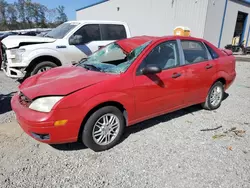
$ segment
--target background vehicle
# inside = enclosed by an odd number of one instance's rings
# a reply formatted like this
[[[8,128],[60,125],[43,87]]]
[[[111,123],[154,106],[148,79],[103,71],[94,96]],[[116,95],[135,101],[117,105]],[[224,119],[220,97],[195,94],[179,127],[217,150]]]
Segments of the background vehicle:
[[[36,36],[41,33],[37,31],[28,31],[26,32],[22,32],[18,35],[32,36]]]
[[[2,33],[4,34],[0,35],[0,40],[2,40],[7,37],[10,36],[14,35],[18,35],[20,33],[14,32],[5,32],[7,33]]]
[[[36,36],[42,37],[46,35],[49,31],[52,31],[50,30],[48,31],[44,31],[37,34]]]
[[[242,54],[243,55],[245,55],[247,52],[247,48],[245,48],[244,41],[245,43],[244,39],[242,42],[237,45],[235,45],[229,44],[225,46],[225,49],[231,50],[233,53],[238,53],[238,52]]]
[[[20,92],[13,97],[11,104],[18,121],[26,133],[39,141],[52,144],[59,143],[76,142],[79,138],[87,146],[96,151],[101,151],[111,148],[119,142],[125,127],[160,115],[196,104],[201,104],[205,109],[212,110],[219,108],[223,98],[224,91],[230,87],[236,77],[235,66],[235,58],[227,51],[220,50],[205,40],[188,37],[148,37],[144,36],[121,40],[110,44],[91,55],[75,66],[56,68],[27,79],[20,86]]]
[[[0,38],[0,69],[1,71],[2,57],[2,46],[1,41],[5,38],[12,35],[18,35],[18,33],[16,32],[8,32],[6,33],[1,33]]]
[[[86,57],[102,47],[115,40],[117,40],[130,37],[130,32],[126,23],[115,21],[88,21],[73,21],[67,22],[61,25],[49,32],[43,37],[31,36],[17,36],[9,37],[3,40],[3,52],[6,56],[3,65],[3,69],[6,75],[13,78],[25,78],[58,66],[78,63],[81,59]]]

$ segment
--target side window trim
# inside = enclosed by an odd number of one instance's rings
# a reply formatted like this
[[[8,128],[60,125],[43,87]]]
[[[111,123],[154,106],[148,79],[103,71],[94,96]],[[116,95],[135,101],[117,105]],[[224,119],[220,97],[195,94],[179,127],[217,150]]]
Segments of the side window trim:
[[[100,37],[101,41],[103,41],[103,36],[102,29],[101,25],[103,24],[97,24],[99,25]]]
[[[97,24],[99,28],[100,40],[101,41],[102,41],[102,37],[101,28],[101,24]]]
[[[206,50],[206,52],[208,56],[208,61],[209,61],[213,60],[212,56],[204,42],[202,42],[202,43]]]
[[[211,55],[212,59],[218,59],[219,57],[219,56],[215,50],[208,44],[205,42],[204,43],[204,44],[208,50],[209,54]]]
[[[180,61],[180,66],[184,66],[185,64],[185,58],[183,49],[181,44],[181,40],[179,39],[175,40],[177,41],[177,44],[179,53]]]
[[[153,50],[155,48],[162,44],[170,42],[176,42],[177,46],[177,51],[178,51],[176,55],[176,59],[177,57],[179,61],[179,65],[174,67],[166,68],[168,69],[164,69],[161,71],[166,71],[174,68],[178,68],[178,67],[182,66],[181,63],[180,51],[179,51],[180,49],[178,48],[180,48],[178,44],[178,41],[174,39],[173,40],[169,40],[156,44],[144,58],[140,63],[136,70],[136,76],[140,76],[143,74],[139,73],[139,71],[140,65],[144,62],[142,61],[148,57],[148,56]]]

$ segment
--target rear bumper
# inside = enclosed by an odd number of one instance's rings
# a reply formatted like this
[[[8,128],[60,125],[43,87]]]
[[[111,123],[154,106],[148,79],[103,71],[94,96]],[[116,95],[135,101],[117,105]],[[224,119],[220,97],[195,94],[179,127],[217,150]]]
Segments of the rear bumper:
[[[53,144],[57,144],[75,142],[77,141],[80,128],[82,120],[82,117],[77,115],[76,109],[68,108],[70,109],[54,110],[49,113],[45,113],[37,112],[21,105],[18,98],[17,94],[12,97],[11,104],[12,108],[16,115],[16,119],[21,127],[28,135],[37,140],[44,143]],[[58,127],[54,126],[55,121],[61,120],[65,120],[65,119],[69,121],[63,126]]]
[[[236,72],[235,72],[231,74],[230,73],[226,81],[225,90],[226,90],[232,85],[236,78]]]

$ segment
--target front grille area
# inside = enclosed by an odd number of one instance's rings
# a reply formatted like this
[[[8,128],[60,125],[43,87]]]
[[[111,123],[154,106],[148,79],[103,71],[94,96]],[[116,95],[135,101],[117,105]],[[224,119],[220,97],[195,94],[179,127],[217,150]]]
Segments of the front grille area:
[[[29,107],[32,102],[32,100],[27,97],[21,92],[20,91],[19,97],[19,101],[21,104],[22,105],[26,107]]]
[[[2,45],[0,41],[0,68],[1,70],[2,60]]]
[[[50,140],[50,135],[48,134],[40,134],[32,132],[31,133],[32,137],[36,138],[34,139],[43,140]]]
[[[7,59],[6,50],[3,45],[2,43],[1,48],[1,55],[2,61],[3,65],[2,63],[2,68],[5,69],[7,65],[6,66],[7,62]]]

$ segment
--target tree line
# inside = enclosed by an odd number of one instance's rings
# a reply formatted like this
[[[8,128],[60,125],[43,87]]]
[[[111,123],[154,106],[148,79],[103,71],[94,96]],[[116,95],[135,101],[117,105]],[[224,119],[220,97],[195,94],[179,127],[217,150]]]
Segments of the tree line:
[[[0,0],[0,31],[13,30],[23,29],[40,28],[51,28],[55,27],[64,22],[68,20],[67,16],[64,11],[65,10],[65,6],[57,6],[59,7],[53,9],[49,9],[45,6],[39,3],[33,2],[31,1],[33,0],[17,0],[16,2],[12,3],[7,3],[6,0]]]

